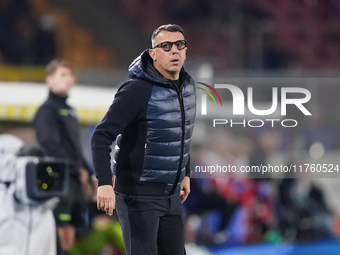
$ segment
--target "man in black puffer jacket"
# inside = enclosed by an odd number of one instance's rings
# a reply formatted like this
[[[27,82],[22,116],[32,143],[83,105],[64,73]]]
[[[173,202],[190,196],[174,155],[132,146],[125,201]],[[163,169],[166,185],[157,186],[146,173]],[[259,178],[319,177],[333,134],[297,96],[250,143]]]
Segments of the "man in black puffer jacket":
[[[190,191],[190,160],[189,155],[190,141],[196,114],[196,99],[194,82],[182,66],[186,57],[186,43],[183,30],[177,25],[162,25],[152,33],[152,42],[153,48],[144,51],[129,67],[129,76],[130,80],[121,85],[107,113],[92,135],[92,143],[93,160],[98,181],[98,208],[111,215],[115,206],[122,226],[124,242],[127,255],[162,254],[185,254],[184,245],[184,228],[181,203],[185,201]],[[112,173],[110,169],[110,145],[116,140],[113,169],[115,176],[114,193],[112,188],[113,182]]]

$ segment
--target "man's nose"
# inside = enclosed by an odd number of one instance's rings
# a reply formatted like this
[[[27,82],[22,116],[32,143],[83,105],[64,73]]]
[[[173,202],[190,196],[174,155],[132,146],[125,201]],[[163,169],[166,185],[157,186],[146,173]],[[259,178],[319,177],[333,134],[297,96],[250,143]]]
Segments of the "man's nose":
[[[174,54],[179,52],[179,51],[176,45],[174,44],[173,44],[171,49],[171,53]]]

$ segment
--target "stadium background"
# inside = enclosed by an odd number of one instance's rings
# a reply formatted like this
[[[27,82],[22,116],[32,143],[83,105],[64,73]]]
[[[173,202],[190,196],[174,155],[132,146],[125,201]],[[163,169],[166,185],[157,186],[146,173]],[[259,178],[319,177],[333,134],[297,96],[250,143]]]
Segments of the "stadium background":
[[[157,0],[11,0],[0,0],[0,133],[12,132],[27,142],[36,143],[31,122],[37,108],[47,95],[47,89],[44,85],[44,65],[54,57],[69,60],[76,68],[77,85],[72,91],[69,102],[76,108],[82,127],[82,137],[85,153],[90,161],[89,138],[94,125],[99,122],[110,103],[117,88],[127,77],[127,67],[136,56],[150,45],[150,33],[161,24],[174,23],[183,26],[188,44],[188,58],[185,65],[196,81],[223,77],[227,79],[237,78],[243,90],[250,81],[256,90],[255,102],[271,102],[271,87],[291,86],[291,79],[298,79],[301,83],[293,85],[310,89],[313,98],[307,105],[314,115],[308,118],[295,113],[291,116],[299,120],[299,126],[289,130],[281,128],[229,128],[211,129],[211,123],[199,116],[195,129],[193,149],[194,164],[205,165],[220,163],[225,164],[257,164],[260,159],[273,164],[338,163],[340,118],[338,112],[339,107],[340,27],[340,2],[336,0],[175,0],[171,1]],[[208,250],[213,254],[340,254],[340,245],[337,240],[340,233],[340,185],[338,178],[299,178],[298,190],[288,191],[283,187],[281,178],[253,179],[248,177],[232,182],[227,178],[199,180],[199,186],[204,190],[213,190],[221,196],[238,204],[226,231],[226,240],[217,244],[213,234],[221,217],[219,211],[213,210],[189,216],[186,226],[188,247],[188,254],[207,254]],[[324,195],[321,202],[312,207],[304,208],[311,185]],[[294,212],[295,216],[285,218],[287,207],[307,209],[308,213]],[[286,205],[283,197],[292,191],[299,201],[288,200],[295,206]],[[222,99],[229,100],[231,95],[223,94]]]

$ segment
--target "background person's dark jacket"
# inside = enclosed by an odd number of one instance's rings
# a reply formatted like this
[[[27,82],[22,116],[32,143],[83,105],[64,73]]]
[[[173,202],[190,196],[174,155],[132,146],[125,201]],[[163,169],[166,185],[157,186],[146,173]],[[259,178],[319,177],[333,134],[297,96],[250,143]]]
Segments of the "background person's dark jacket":
[[[79,125],[74,111],[70,106],[66,104],[67,97],[63,97],[50,92],[48,99],[42,104],[37,113],[34,120],[34,123],[37,139],[40,145],[45,149],[48,156],[50,156],[66,160],[70,165],[70,170],[71,176],[77,177],[79,176],[78,169],[81,166],[88,170],[88,166],[82,155],[79,134]]]
[[[95,170],[99,185],[112,185],[112,173],[110,169],[110,146],[119,134],[117,144],[120,149],[115,151],[115,156],[114,170],[117,177],[115,186],[115,190],[124,194],[145,195],[150,195],[154,196],[171,194],[179,192],[181,182],[185,175],[189,173],[189,154],[190,142],[196,111],[195,83],[182,67],[180,74],[179,87],[172,81],[161,75],[154,67],[147,49],[129,67],[129,80],[120,87],[113,102],[104,118],[94,131],[92,138],[92,151]]]

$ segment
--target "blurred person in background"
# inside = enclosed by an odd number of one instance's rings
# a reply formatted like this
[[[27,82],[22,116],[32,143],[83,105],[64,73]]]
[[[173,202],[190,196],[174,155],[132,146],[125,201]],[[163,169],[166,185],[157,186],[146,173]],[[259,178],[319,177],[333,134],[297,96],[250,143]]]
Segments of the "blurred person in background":
[[[332,228],[335,221],[335,216],[328,206],[325,199],[324,191],[313,182],[313,181],[303,177],[297,178],[284,178],[279,186],[278,194],[280,227],[285,240],[290,241],[296,241],[301,242],[312,241],[324,238],[333,238],[334,234]]]
[[[26,0],[2,0],[0,3],[0,51],[5,63],[13,65],[44,65],[54,58],[56,53],[56,48],[55,33],[56,23],[53,16],[46,14],[38,18],[33,13],[30,2]]]
[[[39,21],[39,26],[37,34],[36,43],[35,47],[36,51],[35,50],[36,55],[35,64],[41,65],[45,65],[46,64],[52,59],[55,57],[57,51],[57,47],[55,38],[56,22],[55,18],[51,15],[47,14],[40,16],[38,23]]]
[[[114,100],[103,120],[96,128],[92,136],[92,148],[95,170],[98,181],[97,207],[111,215],[115,206],[122,227],[125,248],[128,255],[161,254],[185,254],[184,241],[184,227],[181,204],[185,201],[190,191],[190,167],[189,152],[191,136],[195,119],[196,110],[195,89],[193,81],[183,67],[187,50],[183,29],[177,25],[168,24],[157,28],[152,35],[152,49],[145,50],[129,67],[129,75],[130,79],[119,88]],[[115,187],[113,192],[113,183],[110,165],[110,146],[117,139],[114,160]]]
[[[73,70],[69,63],[61,60],[53,60],[47,65],[46,70],[47,71],[46,82],[50,90],[48,98],[40,107],[34,119],[34,123],[37,139],[39,143],[46,151],[48,156],[64,159],[69,163],[70,171],[70,184],[69,195],[63,200],[59,204],[54,211],[59,235],[62,248],[66,255],[73,244],[75,239],[76,227],[80,227],[85,224],[84,218],[86,210],[86,196],[90,197],[93,190],[90,180],[90,173],[89,168],[82,154],[79,132],[79,125],[73,108],[66,103],[69,91],[75,83],[75,78]]]
[[[116,214],[110,216],[105,214],[105,212],[98,210],[96,205],[96,191],[92,197],[92,201],[95,201],[90,203],[88,207],[88,215],[90,227],[83,232],[77,235],[76,241],[70,250],[68,255],[79,255],[98,254],[117,255],[121,255],[125,254],[123,238],[121,227]]]
[[[312,125],[310,122],[303,131],[302,139],[303,137],[304,146],[306,150],[310,150],[313,145],[319,142],[326,151],[330,151],[338,149],[338,139],[339,139],[337,127],[330,121],[326,119],[327,113],[319,109],[313,113],[312,120]]]
[[[244,200],[244,204],[247,209],[249,226],[248,230],[247,243],[257,243],[265,241],[269,235],[270,237],[273,231],[277,232],[275,209],[275,190],[277,189],[270,173],[264,173],[254,172],[249,175],[248,185],[249,190],[242,195],[248,198]],[[278,131],[267,126],[265,126],[255,130],[249,142],[250,151],[249,154],[249,166],[259,166],[268,164],[268,158],[269,154],[277,149],[281,140],[281,136]]]
[[[228,238],[227,228],[234,212],[238,206],[237,202],[231,199],[227,199],[221,196],[208,178],[208,175],[207,178],[192,178],[190,188],[191,194],[185,205],[188,220],[198,215],[202,217],[206,214],[215,210],[221,215],[217,229],[211,233],[206,229],[202,228],[196,234],[196,238],[195,242],[220,245],[225,243]],[[202,149],[202,146],[194,145],[191,150],[191,161],[192,165],[197,166],[202,165],[202,160],[205,156],[205,150]]]

